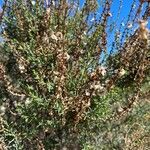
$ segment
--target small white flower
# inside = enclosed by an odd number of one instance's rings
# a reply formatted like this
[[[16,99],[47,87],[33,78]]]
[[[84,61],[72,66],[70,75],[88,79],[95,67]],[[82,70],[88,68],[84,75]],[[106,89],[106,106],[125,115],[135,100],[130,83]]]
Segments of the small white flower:
[[[132,23],[128,23],[127,29],[128,27],[128,29],[132,28],[133,24],[132,26]]]
[[[34,1],[35,0],[31,1],[32,5],[35,5],[37,3]]]
[[[55,6],[55,1],[53,0],[52,3],[53,6]]]
[[[82,48],[80,52],[82,54],[84,54],[84,50]]]
[[[106,73],[106,70],[102,70],[101,74],[102,74],[103,77]]]
[[[70,55],[66,52],[64,53],[64,57],[67,61],[68,60],[70,59]]]
[[[70,55],[66,52],[65,53],[61,53],[57,55],[57,58],[61,60],[62,59],[69,60],[70,59]]]
[[[90,89],[99,90],[103,90],[105,88],[99,83],[101,82],[99,82],[91,84]]]
[[[83,32],[85,36],[87,33],[86,31]]]
[[[121,33],[119,32],[116,33],[117,38],[119,38],[121,35]]]
[[[85,94],[86,96],[90,96],[90,92],[87,90],[86,89]]]
[[[51,10],[49,6],[46,10],[47,15],[49,15]]]
[[[103,77],[106,73],[106,67],[101,66],[98,68],[98,71]]]
[[[90,86],[90,89],[93,89],[94,87],[92,83]]]
[[[105,79],[105,84],[107,84],[111,81],[108,79],[106,81]]]
[[[59,72],[55,71],[53,71],[53,74],[58,76],[59,74]]]
[[[120,113],[124,111],[125,110],[121,107],[119,107],[117,111],[119,112],[117,113]]]
[[[63,34],[61,32],[57,32],[56,35],[59,40],[63,38]]]
[[[3,115],[5,114],[6,108],[4,106],[0,106],[0,114]]]
[[[29,105],[31,102],[28,97],[25,102],[25,105]]]
[[[87,42],[83,42],[84,45],[87,45]]]
[[[110,12],[107,14],[111,17],[112,17],[112,13]]]
[[[98,85],[94,85],[94,89],[96,90],[100,90],[99,89],[101,86],[97,84]]]
[[[136,7],[135,3],[133,6],[133,9],[137,8]]]
[[[121,26],[123,26],[124,28],[125,25],[122,21]]]
[[[25,70],[25,67],[23,65],[19,64],[19,69],[22,74]]]
[[[94,17],[90,20],[92,22],[96,19]]]
[[[60,78],[60,82],[63,83],[65,80],[65,76],[63,74]]]
[[[122,76],[127,72],[123,69],[121,69],[121,71],[119,73],[120,76]]]
[[[58,39],[56,35],[52,34],[51,37],[52,39],[57,41]]]

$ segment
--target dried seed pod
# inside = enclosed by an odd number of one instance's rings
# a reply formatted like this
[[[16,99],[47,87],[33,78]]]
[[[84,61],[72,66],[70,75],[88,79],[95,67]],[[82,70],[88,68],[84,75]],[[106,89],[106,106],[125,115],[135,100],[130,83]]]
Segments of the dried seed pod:
[[[127,72],[123,69],[121,69],[119,72],[119,76],[122,76]]]
[[[139,38],[143,40],[148,40],[148,37],[149,31],[146,27],[146,26],[148,23],[148,21],[144,20],[139,20],[139,33],[138,31],[139,35]]]
[[[106,74],[106,67],[100,66],[97,68],[97,73],[103,76]]]
[[[51,38],[57,42],[58,39],[54,32],[52,30]]]
[[[97,75],[96,72],[92,72],[91,74],[90,72],[90,79],[92,80],[96,80],[97,79]]]
[[[56,35],[59,40],[61,40],[63,38],[63,34],[61,32],[57,32]]]

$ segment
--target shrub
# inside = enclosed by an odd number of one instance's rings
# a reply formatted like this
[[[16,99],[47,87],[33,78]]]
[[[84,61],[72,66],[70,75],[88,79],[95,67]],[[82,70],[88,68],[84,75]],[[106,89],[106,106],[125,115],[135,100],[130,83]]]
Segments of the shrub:
[[[140,31],[141,27],[131,36],[126,38],[126,42],[120,41],[119,46],[115,38],[116,45],[115,48],[118,49],[117,54],[113,53],[108,55],[107,48],[108,36],[107,29],[109,24],[110,10],[112,2],[107,0],[102,4],[103,10],[100,16],[97,15],[98,4],[97,1],[86,1],[82,7],[78,1],[52,1],[48,2],[38,1],[25,1],[19,0],[17,1],[9,1],[6,6],[6,15],[4,15],[2,24],[3,28],[2,30],[4,39],[2,51],[4,54],[5,58],[1,65],[1,97],[2,139],[4,145],[9,149],[81,149],[94,149],[92,142],[96,144],[96,149],[110,149],[114,148],[119,149],[121,144],[126,143],[125,149],[131,142],[127,141],[119,143],[107,144],[112,142],[110,134],[115,134],[112,128],[108,123],[113,125],[114,121],[121,120],[129,111],[144,92],[140,91],[147,76],[149,69],[149,62],[148,58],[149,50],[147,37],[141,38]],[[144,12],[144,19],[148,18],[147,8]],[[128,34],[128,30],[125,26],[123,37]],[[104,145],[95,138],[100,135],[100,140],[104,142]],[[140,8],[142,4],[140,4],[135,17],[138,16]],[[131,86],[123,86],[129,82]],[[133,81],[128,81],[129,75]],[[109,140],[104,141],[105,135]],[[148,31],[145,25],[143,30]],[[124,126],[117,132],[122,131]],[[132,20],[134,24],[136,20]],[[100,130],[101,134],[97,134]]]

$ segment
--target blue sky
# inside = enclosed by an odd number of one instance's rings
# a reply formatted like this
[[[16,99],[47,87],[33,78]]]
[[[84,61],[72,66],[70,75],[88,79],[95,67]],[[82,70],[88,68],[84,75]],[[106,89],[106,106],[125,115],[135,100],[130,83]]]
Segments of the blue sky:
[[[2,6],[3,1],[1,0],[0,1],[0,6]]]

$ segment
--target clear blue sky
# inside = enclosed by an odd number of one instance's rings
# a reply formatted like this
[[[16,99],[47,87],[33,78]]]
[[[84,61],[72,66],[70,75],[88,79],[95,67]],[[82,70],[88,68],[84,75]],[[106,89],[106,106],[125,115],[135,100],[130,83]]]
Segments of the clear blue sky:
[[[0,1],[0,6],[2,6],[3,1],[1,0]]]

